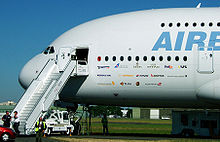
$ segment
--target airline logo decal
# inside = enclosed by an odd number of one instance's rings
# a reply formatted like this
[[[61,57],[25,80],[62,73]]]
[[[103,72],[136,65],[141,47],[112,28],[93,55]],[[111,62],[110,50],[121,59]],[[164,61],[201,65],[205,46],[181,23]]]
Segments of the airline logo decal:
[[[140,66],[137,62],[135,66],[132,67],[135,68],[142,68],[142,66]]]
[[[97,74],[98,77],[111,77],[111,75],[107,74]]]
[[[151,74],[151,77],[166,77],[163,75],[155,74]]]
[[[186,75],[169,75],[166,77],[177,78],[183,78],[188,76]]]
[[[151,64],[146,67],[148,68],[152,68],[152,69],[156,68],[160,68],[160,66],[155,64]]]
[[[128,66],[127,65],[123,65],[119,63],[113,67],[116,68],[128,68]]]
[[[118,76],[127,77],[134,77],[134,75],[120,75]]]
[[[116,82],[112,81],[112,85],[115,85],[115,83]]]
[[[125,86],[132,85],[132,83],[124,82],[120,82],[121,87],[122,86]]]
[[[111,67],[109,66],[97,66],[98,69],[102,69],[106,68],[109,69]]]
[[[150,75],[146,75],[140,74],[141,75],[138,74],[137,73],[136,77],[148,77]]]
[[[220,39],[220,32],[218,31],[214,31],[210,33],[210,37],[209,35],[208,37],[206,32],[197,31],[193,31],[188,33],[186,33],[182,31],[180,33],[179,31],[175,37],[174,35],[174,37],[170,35],[170,32],[163,32],[157,40],[155,44],[152,49],[152,51],[157,51],[162,48],[166,50],[167,51],[179,51],[183,50],[188,51],[192,51],[193,46],[196,45],[199,47],[205,47],[203,46],[213,47],[213,50],[216,51],[220,51],[220,45],[219,47]],[[172,43],[171,41],[175,39],[176,40],[173,46]],[[183,40],[186,44],[185,43],[185,47],[181,47],[183,46]],[[205,45],[205,41],[208,41],[208,45]],[[212,48],[208,48],[208,51],[212,50]],[[205,48],[201,49],[202,50]],[[185,36],[185,40],[184,38]]]
[[[108,83],[97,83],[97,85],[105,86],[109,86],[113,85],[114,87],[115,83],[113,80],[110,84],[110,82]]]
[[[187,65],[179,65],[178,68],[187,68]]]
[[[162,83],[161,82],[157,83],[145,83],[146,86],[160,86],[158,87],[162,86]]]
[[[119,66],[119,62],[118,64],[113,68],[118,68]]]
[[[164,68],[173,69],[173,66],[169,65],[164,65]]]

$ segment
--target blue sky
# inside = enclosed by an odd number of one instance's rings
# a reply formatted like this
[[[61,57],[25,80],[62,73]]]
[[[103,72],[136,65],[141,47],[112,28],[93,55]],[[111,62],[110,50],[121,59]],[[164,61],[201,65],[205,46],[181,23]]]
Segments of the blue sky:
[[[38,1],[30,0],[0,0],[0,47],[1,51],[0,60],[0,102],[10,100],[17,101],[22,95],[24,91],[18,83],[18,76],[20,71],[26,62],[44,49],[61,34],[75,26],[93,19],[115,14],[126,12],[141,10],[164,8],[172,8],[195,7],[200,2],[202,3],[202,7],[220,7],[220,0],[184,0],[180,1],[176,0],[36,0]]]

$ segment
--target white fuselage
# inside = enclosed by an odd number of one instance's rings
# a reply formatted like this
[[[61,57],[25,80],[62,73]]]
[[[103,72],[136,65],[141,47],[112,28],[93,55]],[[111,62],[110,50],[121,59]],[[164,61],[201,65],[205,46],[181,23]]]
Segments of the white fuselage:
[[[194,9],[170,9],[154,10],[134,12],[107,17],[88,22],[72,29],[63,34],[50,45],[54,47],[57,55],[59,53],[59,49],[63,47],[80,48],[89,48],[88,59],[89,76],[85,77],[70,78],[60,95],[60,99],[67,102],[87,104],[117,105],[126,106],[163,107],[203,108],[218,108],[220,105],[220,81],[218,81],[220,77],[220,52],[219,48],[220,30],[220,14],[220,8],[206,8]],[[127,58],[131,55],[131,61]],[[199,49],[204,48],[205,52]],[[114,61],[114,55],[117,59]]]

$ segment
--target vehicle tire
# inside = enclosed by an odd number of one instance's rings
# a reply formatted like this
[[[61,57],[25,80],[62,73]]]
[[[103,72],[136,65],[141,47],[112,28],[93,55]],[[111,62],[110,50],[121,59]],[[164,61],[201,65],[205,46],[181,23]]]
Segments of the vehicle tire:
[[[69,135],[71,133],[70,128],[67,128],[66,135]]]
[[[48,128],[47,136],[48,134],[48,136],[51,135],[52,131],[52,128]]]
[[[10,135],[7,133],[3,133],[1,137],[1,141],[6,142],[8,142],[10,139]]]

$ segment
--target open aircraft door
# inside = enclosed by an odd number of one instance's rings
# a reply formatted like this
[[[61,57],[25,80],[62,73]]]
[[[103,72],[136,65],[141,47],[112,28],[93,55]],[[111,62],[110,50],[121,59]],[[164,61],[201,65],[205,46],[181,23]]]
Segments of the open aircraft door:
[[[87,48],[78,48],[77,47],[76,52],[77,65],[76,68],[77,68],[76,72],[77,76],[87,76],[89,75],[88,60],[88,53],[89,49]]]
[[[214,72],[213,61],[213,48],[211,47],[199,47],[198,50],[198,65],[197,70],[199,73],[203,73],[210,74]]]

